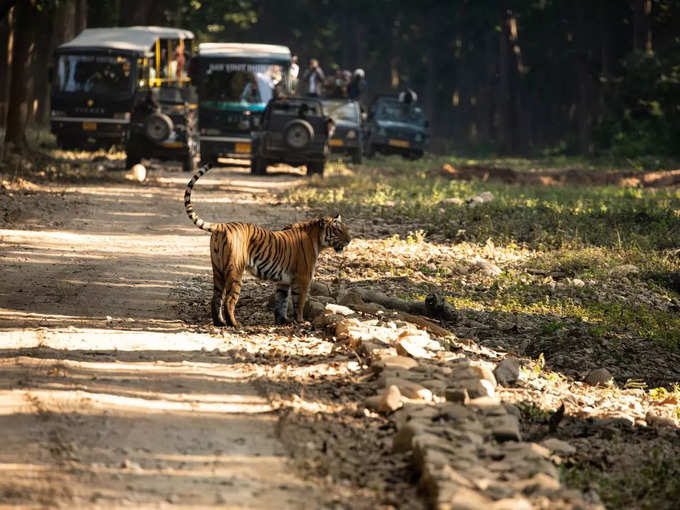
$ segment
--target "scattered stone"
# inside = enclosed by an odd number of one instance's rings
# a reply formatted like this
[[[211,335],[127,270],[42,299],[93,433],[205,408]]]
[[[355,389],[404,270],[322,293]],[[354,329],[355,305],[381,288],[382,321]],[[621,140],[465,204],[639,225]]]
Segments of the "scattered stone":
[[[325,310],[325,305],[318,301],[314,299],[308,299],[305,304],[304,315],[308,320],[312,320],[319,316],[323,314]]]
[[[559,455],[572,455],[576,453],[576,448],[565,441],[560,440],[555,438],[549,438],[539,443],[546,448]]]
[[[347,290],[338,294],[337,298],[338,304],[346,306],[359,305],[364,304],[364,300],[359,292],[355,290]]]
[[[470,398],[487,397],[495,397],[495,391],[493,385],[488,380],[476,378],[467,378],[465,379],[455,380],[451,383],[452,385],[451,389],[461,389],[466,390]]]
[[[412,445],[413,437],[417,434],[423,433],[424,431],[423,427],[414,422],[408,422],[403,425],[393,437],[393,452],[400,453],[408,451],[412,449]]]
[[[571,285],[577,288],[581,288],[585,286],[585,282],[582,280],[577,278],[573,278],[570,283],[571,283]]]
[[[658,427],[675,427],[675,421],[671,418],[658,415],[650,411],[648,411],[645,417],[645,421],[649,426]]]
[[[376,396],[371,396],[366,398],[363,403],[364,407],[373,411],[380,411],[383,397],[379,395],[374,395]]]
[[[407,398],[427,401],[431,401],[433,396],[431,391],[418,383],[398,378],[386,378],[386,387],[396,386],[402,395]]]
[[[471,267],[471,271],[477,271],[481,272],[485,275],[495,277],[500,275],[503,271],[496,265],[488,261],[481,259],[474,261]]]
[[[597,385],[608,386],[611,382],[613,377],[611,373],[605,368],[592,369],[586,376],[585,381],[586,383],[593,386],[599,386]]]
[[[495,417],[489,420],[489,425],[492,430],[492,435],[498,442],[511,441],[521,441],[521,436],[519,428],[519,421],[514,415],[506,415],[501,417]]]
[[[512,385],[519,379],[520,371],[520,362],[515,358],[510,357],[502,360],[493,371],[496,381],[503,386],[507,387]]]
[[[478,195],[467,199],[466,200],[467,205],[468,203],[468,207],[473,208],[486,203],[492,202],[494,199],[494,194],[488,191],[486,191]]]
[[[330,303],[326,305],[325,310],[329,312],[329,313],[347,316],[355,315],[354,310],[342,305]]]
[[[121,464],[121,468],[129,470],[133,472],[138,473],[143,471],[142,467],[137,463],[128,459],[125,459]]]
[[[463,422],[473,417],[474,416],[474,412],[467,408],[464,404],[460,403],[451,402],[447,402],[441,409],[441,417],[458,422]]]
[[[317,280],[312,280],[310,287],[310,292],[312,296],[324,296],[328,297],[333,296],[329,286],[325,283]]]
[[[462,404],[468,404],[470,401],[470,395],[465,388],[447,388],[444,394],[447,402],[458,402]]]
[[[343,315],[333,314],[327,314],[323,314],[318,316],[312,321],[313,326],[318,329],[327,328],[331,329],[335,329],[336,325],[343,321],[345,319]]]
[[[409,357],[401,356],[388,356],[371,365],[372,370],[377,373],[381,372],[387,368],[392,368],[404,370],[409,370],[418,366],[418,362]]]
[[[492,407],[496,407],[501,405],[501,399],[494,397],[477,397],[479,398],[474,398],[470,400],[469,405],[476,407],[481,410],[486,409]]]
[[[386,388],[381,398],[378,410],[385,413],[387,413],[395,411],[403,406],[402,397],[401,393],[399,389],[396,385],[391,385]]]
[[[128,175],[132,180],[136,180],[138,182],[142,182],[146,179],[147,171],[145,167],[141,164],[137,163],[137,164],[133,165]]]
[[[488,507],[491,510],[532,510],[533,508],[532,504],[526,499],[521,497],[515,497],[511,498],[506,498],[496,501]]]
[[[407,337],[399,340],[396,345],[396,349],[398,354],[402,356],[408,356],[412,358],[428,358],[432,355],[424,348],[411,340]]]

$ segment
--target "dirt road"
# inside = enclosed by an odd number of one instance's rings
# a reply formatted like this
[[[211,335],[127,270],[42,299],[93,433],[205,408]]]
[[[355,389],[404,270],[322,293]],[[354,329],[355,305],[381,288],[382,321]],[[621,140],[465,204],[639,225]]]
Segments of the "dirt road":
[[[249,279],[237,312],[245,326],[243,331],[216,331],[209,324],[207,305],[210,289],[209,235],[195,228],[184,215],[182,195],[188,176],[172,169],[155,169],[145,184],[116,181],[15,191],[21,205],[0,232],[0,258],[4,270],[0,290],[0,428],[4,436],[0,457],[0,508],[67,506],[71,508],[156,508],[160,507],[281,508],[319,508],[331,504],[332,494],[294,475],[276,432],[277,414],[251,383],[267,370],[257,363],[258,351],[269,343],[272,320],[264,308],[269,287]],[[291,186],[305,177],[292,171],[254,178],[243,168],[218,168],[199,182],[193,199],[200,214],[212,220],[243,220],[278,226],[303,217],[300,212],[278,204],[269,191]]]

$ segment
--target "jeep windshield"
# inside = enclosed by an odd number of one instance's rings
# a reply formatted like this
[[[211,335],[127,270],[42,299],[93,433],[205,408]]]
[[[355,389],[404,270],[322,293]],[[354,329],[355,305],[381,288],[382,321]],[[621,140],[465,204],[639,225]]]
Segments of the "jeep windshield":
[[[58,59],[55,86],[56,92],[62,94],[86,94],[97,97],[120,98],[130,96],[133,92],[132,64],[129,57],[121,55],[105,55],[61,54]]]
[[[334,121],[338,122],[345,121],[343,122],[359,123],[359,112],[356,103],[336,100],[324,100],[323,103],[326,114],[331,117]]]
[[[208,63],[201,78],[198,83],[198,93],[203,105],[208,106],[223,107],[260,105],[263,107],[272,98],[274,89],[282,81],[283,71],[280,65],[214,62],[216,63]]]
[[[376,120],[381,121],[398,122],[408,124],[413,124],[421,127],[425,127],[425,117],[420,107],[398,102],[398,101],[389,102],[379,102],[375,115]]]

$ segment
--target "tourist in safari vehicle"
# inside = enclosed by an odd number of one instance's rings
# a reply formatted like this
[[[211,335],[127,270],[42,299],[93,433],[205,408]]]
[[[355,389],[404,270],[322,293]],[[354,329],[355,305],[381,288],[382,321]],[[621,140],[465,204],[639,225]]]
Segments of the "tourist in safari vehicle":
[[[198,55],[191,61],[191,78],[197,87],[200,99],[199,107],[201,158],[204,162],[216,163],[218,157],[250,158],[251,148],[251,132],[259,126],[264,109],[271,98],[278,92],[287,93],[290,89],[291,78],[289,69],[291,64],[291,52],[287,47],[266,44],[226,43],[204,43],[199,45]]]
[[[71,41],[59,46],[56,52],[56,65],[52,72],[51,127],[59,146],[66,149],[117,144],[125,144],[127,157],[126,164],[130,167],[145,157],[154,157],[165,160],[180,160],[187,171],[193,170],[199,155],[198,145],[195,96],[187,74],[186,63],[191,54],[193,34],[187,30],[163,27],[137,27],[86,29]]]

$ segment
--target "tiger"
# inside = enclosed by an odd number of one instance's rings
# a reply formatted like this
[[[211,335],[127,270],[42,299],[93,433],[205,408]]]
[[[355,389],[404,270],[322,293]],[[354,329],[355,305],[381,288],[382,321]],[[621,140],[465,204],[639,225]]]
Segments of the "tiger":
[[[210,248],[213,276],[213,294],[211,304],[212,321],[215,326],[241,327],[235,316],[235,308],[240,295],[244,270],[261,279],[276,282],[274,314],[275,324],[288,323],[288,303],[291,293],[296,322],[302,322],[305,303],[319,254],[324,248],[332,248],[339,254],[351,241],[350,232],[338,214],[334,217],[321,217],[289,225],[278,231],[273,231],[254,224],[237,222],[219,223],[210,223],[200,218],[194,210],[191,200],[191,194],[196,181],[211,169],[207,163],[193,175],[186,187],[184,198],[185,211],[196,227],[211,233]]]

